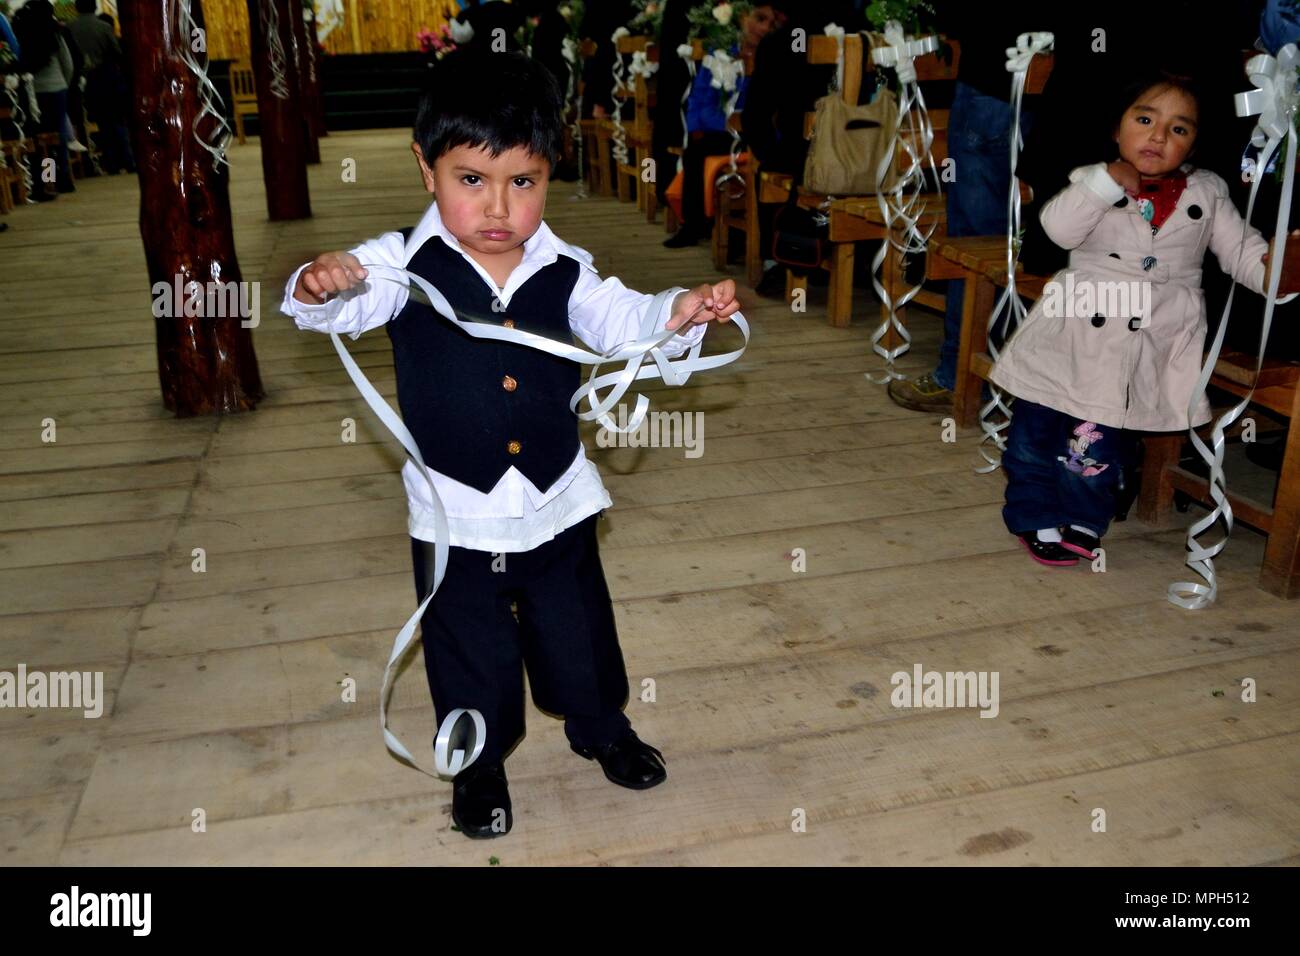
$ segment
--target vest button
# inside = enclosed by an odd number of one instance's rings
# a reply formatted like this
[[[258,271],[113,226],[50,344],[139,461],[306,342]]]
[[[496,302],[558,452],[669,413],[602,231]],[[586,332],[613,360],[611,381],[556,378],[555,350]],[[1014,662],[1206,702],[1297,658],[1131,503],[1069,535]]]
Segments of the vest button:
[[[507,375],[503,377],[502,384],[503,389],[509,392],[514,392],[517,387],[517,380],[511,376]]]
[[[510,455],[518,455],[521,451],[521,443],[516,440],[511,440],[507,446],[507,450]]]
[[[503,327],[508,329],[512,329],[516,326],[514,320],[510,319],[505,319],[502,323]]]

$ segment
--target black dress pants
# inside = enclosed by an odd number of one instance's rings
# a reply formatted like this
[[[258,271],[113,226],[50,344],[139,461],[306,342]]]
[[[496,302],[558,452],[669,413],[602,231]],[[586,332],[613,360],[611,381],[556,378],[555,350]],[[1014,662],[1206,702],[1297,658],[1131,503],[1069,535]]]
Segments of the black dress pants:
[[[621,710],[628,697],[628,683],[616,629],[613,609],[598,554],[595,514],[531,551],[500,554],[451,546],[446,576],[422,618],[422,637],[427,673],[439,727],[449,712],[457,708],[478,709],[486,723],[486,743],[478,762],[486,764],[502,760],[524,735],[524,670],[526,666],[534,703],[542,710],[565,718],[565,732],[573,746],[594,748],[618,739],[631,725]],[[412,556],[418,599],[423,602],[433,561],[433,544],[412,538]]]

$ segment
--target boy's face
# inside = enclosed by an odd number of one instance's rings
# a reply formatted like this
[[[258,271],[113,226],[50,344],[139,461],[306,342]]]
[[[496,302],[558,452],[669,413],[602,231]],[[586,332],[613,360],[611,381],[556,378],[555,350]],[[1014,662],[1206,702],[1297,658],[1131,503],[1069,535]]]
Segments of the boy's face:
[[[487,256],[501,255],[517,248],[536,232],[543,216],[550,171],[548,161],[517,146],[493,158],[486,147],[457,146],[438,157],[430,170],[418,145],[413,143],[426,189],[434,195],[444,225],[465,249]]]
[[[1196,101],[1184,91],[1173,87],[1155,87],[1141,95],[1124,113],[1115,136],[1121,158],[1132,165],[1144,176],[1161,177],[1179,168],[1191,150],[1197,135],[1198,111]]]

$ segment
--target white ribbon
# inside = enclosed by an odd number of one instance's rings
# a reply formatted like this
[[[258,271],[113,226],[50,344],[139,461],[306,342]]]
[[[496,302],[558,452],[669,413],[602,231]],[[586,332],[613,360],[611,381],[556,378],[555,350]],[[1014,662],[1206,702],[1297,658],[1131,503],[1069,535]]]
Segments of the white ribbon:
[[[168,0],[173,7],[169,21],[177,25],[177,35],[181,40],[176,47],[180,57],[196,80],[196,91],[201,107],[193,122],[191,131],[196,142],[213,157],[214,168],[226,163],[226,152],[233,134],[225,118],[223,101],[209,77],[206,62],[200,62],[194,52],[190,40],[197,28],[193,20],[190,0]],[[199,127],[206,117],[212,117],[215,124],[207,137],[200,134]]]
[[[844,28],[833,22],[825,25],[823,29],[823,34],[834,38],[837,43],[837,59],[835,89],[840,91],[843,87],[844,55],[845,32]]]
[[[711,73],[710,87],[729,94],[723,110],[725,127],[732,140],[729,150],[729,169],[715,180],[714,188],[728,181],[744,182],[738,171],[738,159],[741,143],[740,133],[730,124],[730,118],[735,112],[740,93],[740,81],[744,74],[744,59],[733,58],[726,51],[718,50],[706,55],[703,59],[703,64]],[[736,199],[742,194],[733,194],[731,198]]]
[[[999,355],[994,335],[1000,317],[1004,343],[1019,326],[1028,313],[1016,287],[1016,267],[1019,256],[1018,238],[1021,228],[1020,182],[1016,175],[1019,153],[1023,146],[1021,130],[1021,114],[1027,74],[1035,55],[1053,48],[1054,36],[1049,32],[1032,32],[1018,35],[1016,47],[1007,48],[1006,68],[1011,74],[1011,102],[1013,121],[1010,148],[1010,179],[1006,255],[1008,281],[987,319],[988,349],[991,359],[996,361]],[[977,449],[987,465],[974,469],[978,474],[990,473],[1000,467],[1000,457],[992,457],[984,447],[990,441],[1000,453],[1005,451],[1005,439],[1002,433],[1009,427],[1012,412],[1001,390],[990,381],[991,400],[981,407],[979,425],[984,434]],[[1003,413],[1002,421],[992,422],[989,417],[997,409]]]
[[[260,24],[267,41],[269,67],[271,76],[270,90],[275,97],[288,100],[289,96],[286,69],[286,55],[279,32],[278,13],[275,6],[275,0],[259,0]]]
[[[901,25],[898,21],[888,21],[884,30],[885,46],[872,49],[872,60],[878,65],[895,69],[901,84],[913,84],[918,82],[914,64],[914,58],[939,50],[938,38],[933,35],[920,38],[906,38]]]
[[[677,53],[686,63],[689,79],[682,94],[680,104],[680,110],[682,133],[682,148],[684,153],[689,145],[689,134],[687,124],[687,106],[693,87],[696,74],[696,67],[694,59],[694,48],[692,44],[682,44],[677,47]],[[683,156],[678,156],[676,165],[679,172],[683,169]]]
[[[628,74],[634,77],[638,76],[649,79],[657,70],[660,64],[649,60],[646,51],[638,50],[633,53],[630,65],[628,67]]]
[[[938,50],[938,38],[906,39],[897,21],[889,21],[885,29],[886,46],[872,48],[873,63],[895,69],[899,80],[898,126],[894,129],[890,143],[876,170],[877,199],[886,234],[872,262],[872,284],[886,310],[886,317],[872,335],[872,350],[886,361],[881,377],[866,373],[867,378],[878,385],[906,377],[895,369],[895,360],[910,348],[911,335],[898,317],[898,311],[921,291],[920,282],[895,299],[878,276],[891,247],[900,253],[899,278],[902,274],[901,264],[907,256],[927,252],[929,239],[938,225],[937,221],[923,234],[917,224],[926,210],[924,165],[927,159],[937,188],[940,181],[931,151],[934,135],[923,95],[916,80],[913,57]],[[899,176],[891,191],[884,186],[899,147],[907,155],[907,167]],[[898,346],[887,350],[881,343],[892,328],[902,340]]]
[[[1275,58],[1266,54],[1253,57],[1246,65],[1246,73],[1256,89],[1234,96],[1237,116],[1260,115],[1250,141],[1261,149],[1252,182],[1237,259],[1244,253],[1246,236],[1263,170],[1278,147],[1289,146],[1270,257],[1270,271],[1253,382],[1259,379],[1281,277],[1294,183],[1297,137],[1295,115],[1300,98],[1297,92],[1297,70],[1300,60],[1295,44],[1286,44]],[[1191,424],[1205,392],[1221,351],[1237,283],[1235,277],[1213,342],[1187,407],[1189,440],[1209,468],[1209,494],[1215,505],[1209,513],[1188,528],[1186,564],[1206,582],[1175,582],[1168,587],[1168,601],[1184,609],[1201,609],[1213,603],[1217,596],[1217,574],[1212,560],[1225,548],[1232,531],[1234,513],[1226,496],[1226,478],[1222,467],[1226,442],[1224,433],[1248,406],[1255,389],[1254,384],[1239,402],[1213,422],[1208,447]],[[1223,519],[1224,535],[1208,547],[1197,541],[1197,537]],[[1235,274],[1236,268],[1224,270]]]
[[[516,343],[593,367],[586,383],[571,396],[570,407],[580,420],[595,420],[616,434],[637,431],[649,407],[649,398],[638,394],[635,410],[622,429],[607,412],[622,399],[633,381],[658,378],[670,385],[684,385],[692,373],[730,364],[743,354],[750,338],[749,326],[739,311],[730,317],[745,338],[741,348],[719,355],[701,356],[702,341],[696,342],[684,356],[670,361],[661,347],[679,334],[677,330],[652,330],[672,291],[660,292],[653,298],[645,314],[640,338],[600,354],[540,335],[487,322],[463,321],[436,287],[422,277],[408,271],[380,264],[362,264],[371,279],[396,283],[407,288],[410,296],[430,307],[435,313],[474,338]],[[435,743],[435,774],[419,764],[388,726],[387,708],[396,667],[411,645],[421,619],[445,575],[449,556],[449,529],[445,509],[416,441],[398,415],[365,376],[332,326],[346,299],[335,297],[325,315],[330,338],[351,380],[375,414],[404,447],[426,482],[434,512],[434,566],[425,597],[397,635],[385,669],[380,696],[380,725],[388,750],[425,774],[449,776],[470,765],[482,751],[485,735],[483,719],[477,711],[452,711],[441,725]],[[473,720],[476,732],[475,748],[467,760],[460,749],[448,755],[453,727],[466,714]],[[625,361],[622,371],[598,375],[601,364]],[[585,397],[589,410],[578,412],[578,405]],[[608,387],[603,399],[597,390]],[[689,319],[678,327],[688,328]]]
[[[42,115],[34,86],[34,75],[30,73],[23,73],[22,80],[27,93],[30,119],[35,123],[40,123]]]
[[[15,76],[7,76],[5,86],[5,93],[11,105],[11,123],[15,126],[17,135],[17,161],[23,184],[23,190],[27,204],[35,204],[32,194],[34,189],[34,182],[23,144],[26,139],[24,128],[27,116],[20,103],[17,91],[19,87],[19,78]],[[22,78],[26,81],[31,81],[31,75],[27,74]],[[34,94],[31,94],[30,102],[35,105]],[[11,85],[10,79],[15,80]]]
[[[614,56],[612,66],[613,85],[611,91],[611,98],[613,107],[611,118],[613,125],[611,150],[617,165],[627,165],[629,156],[626,141],[626,131],[622,123],[621,112],[628,90],[624,77],[625,66],[622,55],[618,49],[618,42],[621,37],[631,35],[626,27],[618,27],[611,36]]]

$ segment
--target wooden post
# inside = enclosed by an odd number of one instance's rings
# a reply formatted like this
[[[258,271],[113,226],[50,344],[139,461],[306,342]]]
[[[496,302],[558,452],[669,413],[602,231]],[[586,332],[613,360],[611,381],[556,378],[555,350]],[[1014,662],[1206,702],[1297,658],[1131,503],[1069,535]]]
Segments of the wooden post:
[[[315,101],[318,95],[316,71],[313,52],[309,44],[308,26],[304,19],[304,0],[289,0],[292,41],[302,109],[301,119],[306,150],[306,162],[310,165],[319,164],[321,160],[317,133],[314,121]]]
[[[234,246],[228,188],[228,167],[218,166],[213,155],[196,141],[213,136],[216,124],[209,115],[194,129],[203,105],[201,84],[186,62],[186,56],[207,69],[207,54],[193,51],[192,30],[205,27],[199,0],[120,0],[119,11],[133,96],[129,116],[140,186],[140,223],[153,298],[160,383],[164,406],[179,417],[251,410],[264,395],[250,333],[243,321],[259,315],[255,289],[242,283]],[[185,314],[186,289],[197,282],[205,304],[219,297],[208,290],[235,290],[235,296],[221,295],[226,307],[217,314]],[[177,22],[177,14],[188,9],[193,22]],[[159,283],[173,291],[153,295]],[[232,300],[250,308],[229,309]]]
[[[308,218],[311,214],[306,165],[308,149],[305,136],[301,92],[292,38],[293,6],[289,0],[247,0],[250,16],[251,58],[256,80],[262,163],[269,219],[275,221]],[[274,35],[267,35],[272,26]]]
[[[313,4],[308,0],[305,6],[307,17],[305,28],[308,44],[310,75],[314,77],[309,115],[313,132],[318,139],[327,136],[323,98],[323,65]]]

